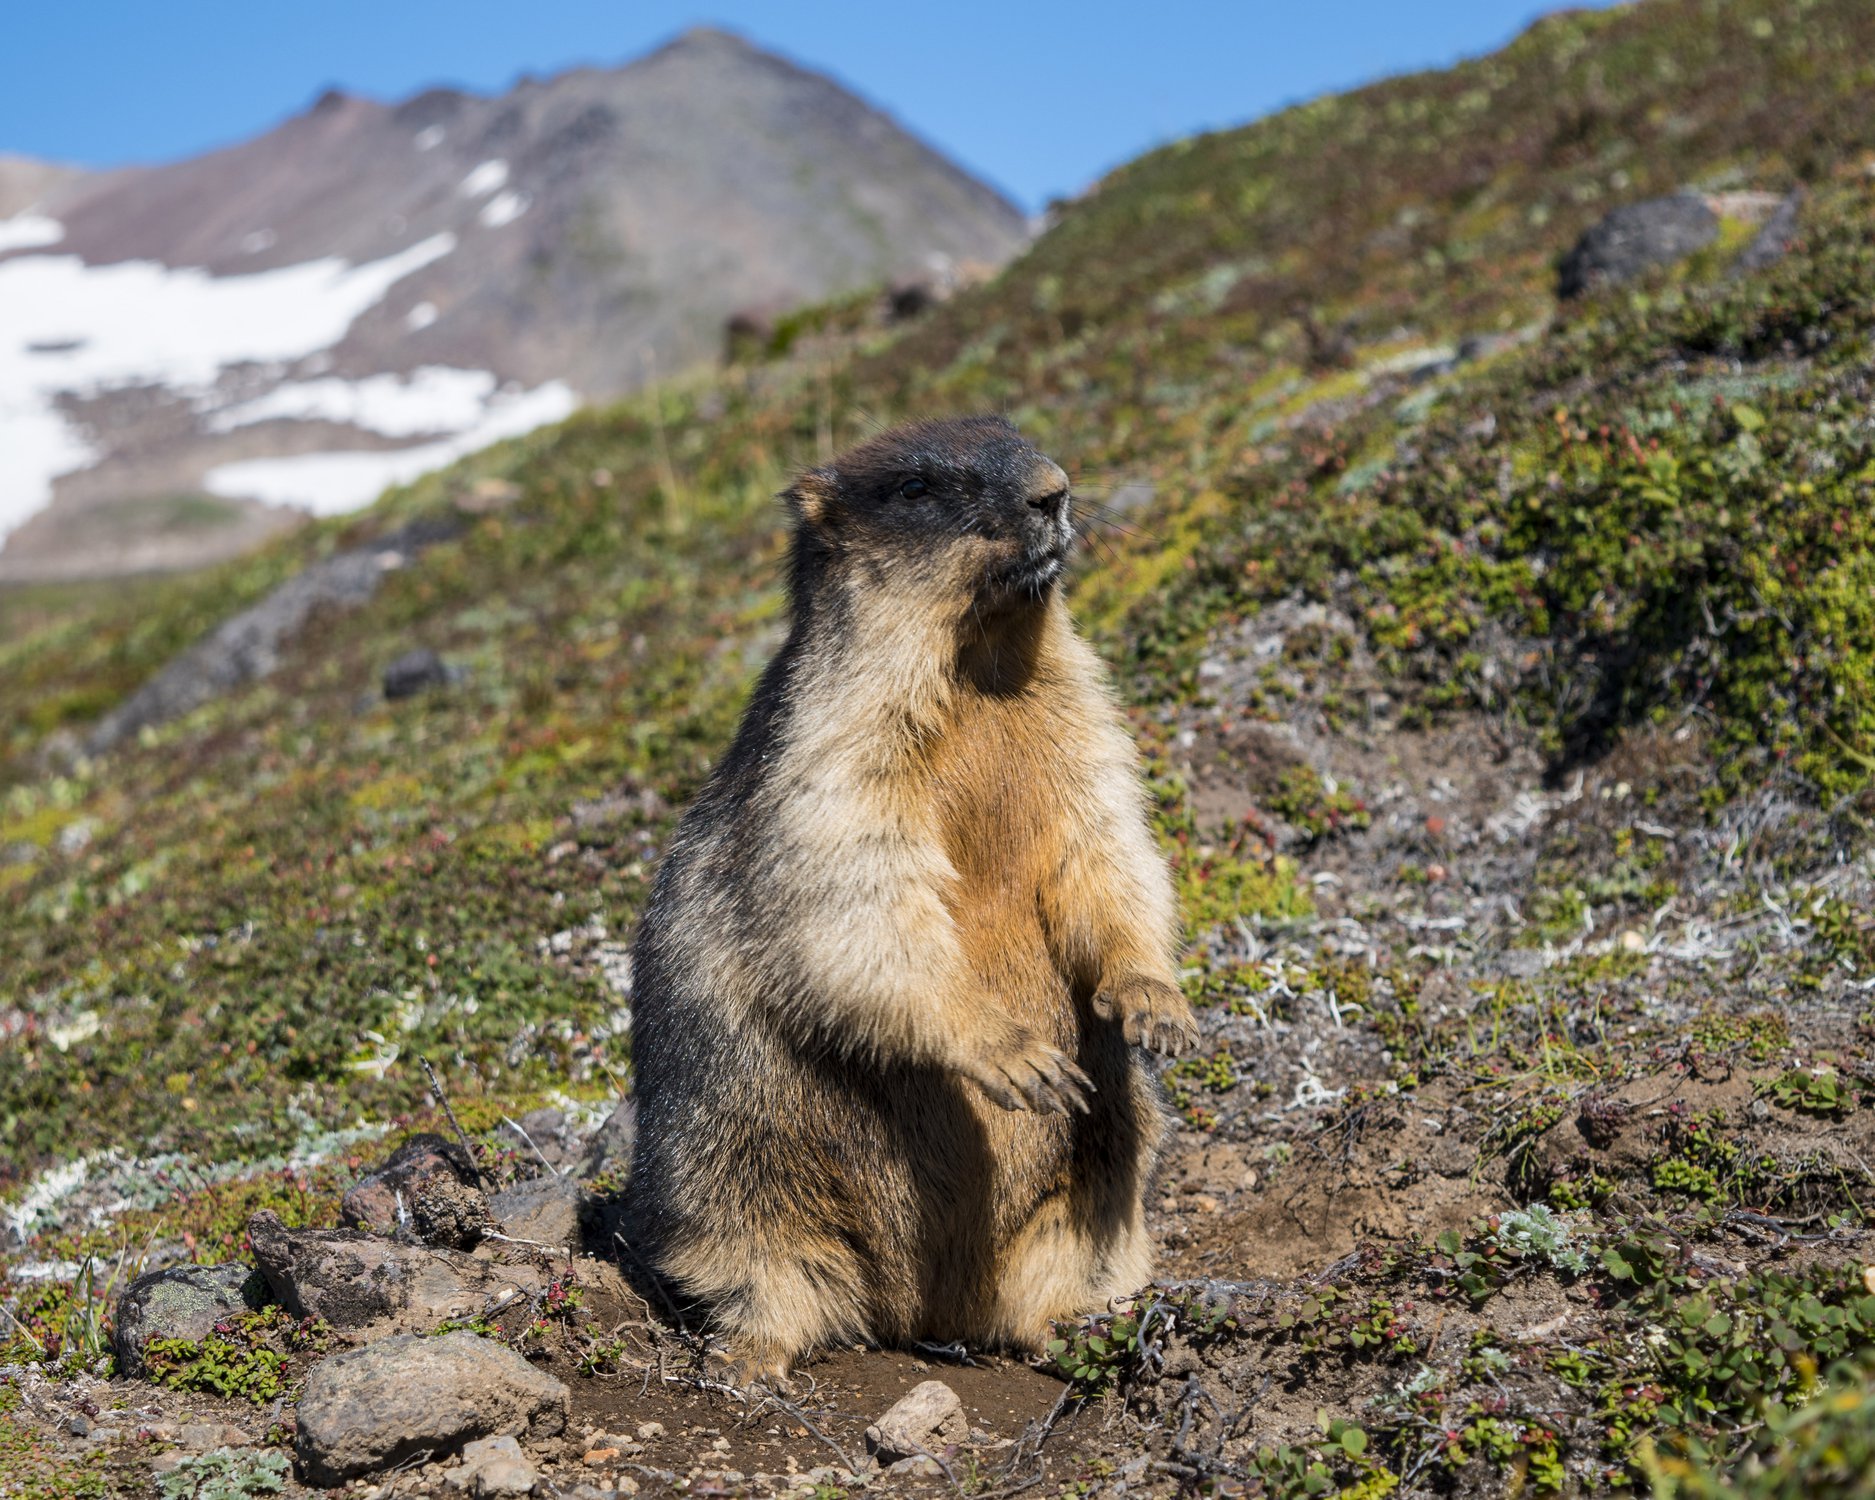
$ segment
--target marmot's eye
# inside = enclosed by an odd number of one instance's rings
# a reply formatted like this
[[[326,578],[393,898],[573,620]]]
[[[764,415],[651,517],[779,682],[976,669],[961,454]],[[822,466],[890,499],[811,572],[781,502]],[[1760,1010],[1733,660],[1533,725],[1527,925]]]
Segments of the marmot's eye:
[[[929,488],[926,482],[921,479],[914,478],[903,482],[897,492],[900,497],[907,499],[916,499],[926,494]]]

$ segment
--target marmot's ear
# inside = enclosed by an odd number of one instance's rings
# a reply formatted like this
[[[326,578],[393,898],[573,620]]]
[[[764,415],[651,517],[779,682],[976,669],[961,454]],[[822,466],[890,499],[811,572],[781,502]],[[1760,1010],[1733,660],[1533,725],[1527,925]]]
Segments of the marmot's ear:
[[[796,518],[804,524],[818,527],[824,523],[832,507],[836,492],[833,478],[822,470],[808,470],[802,474],[790,488],[783,493],[783,498]]]

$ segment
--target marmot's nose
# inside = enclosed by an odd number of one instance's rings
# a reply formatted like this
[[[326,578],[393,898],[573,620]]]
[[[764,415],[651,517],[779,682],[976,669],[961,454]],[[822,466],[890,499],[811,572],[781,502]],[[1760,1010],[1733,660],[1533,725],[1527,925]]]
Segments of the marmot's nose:
[[[1054,462],[1043,459],[1032,474],[1027,492],[1027,501],[1030,506],[1040,511],[1055,512],[1064,508],[1069,495],[1070,483],[1067,474]]]

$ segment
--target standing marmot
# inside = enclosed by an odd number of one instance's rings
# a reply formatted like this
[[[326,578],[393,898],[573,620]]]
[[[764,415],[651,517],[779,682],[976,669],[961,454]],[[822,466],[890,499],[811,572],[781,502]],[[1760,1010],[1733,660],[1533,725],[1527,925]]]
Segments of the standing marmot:
[[[636,943],[633,1047],[640,1121],[628,1203],[638,1248],[677,1286],[707,1304],[742,1376],[785,1377],[793,1361],[830,1342],[936,1339],[1040,1347],[1051,1319],[1082,1314],[1142,1285],[1151,1268],[1141,1197],[1165,1130],[1156,1082],[1133,1043],[1174,1051],[1196,1039],[1195,1020],[1174,979],[1174,892],[1148,827],[1134,750],[1093,651],[1074,633],[1056,586],[1073,539],[1068,478],[1003,420],[985,417],[911,425],[868,441],[793,486],[792,632],[760,681],[731,749],[683,820],[662,867]]]

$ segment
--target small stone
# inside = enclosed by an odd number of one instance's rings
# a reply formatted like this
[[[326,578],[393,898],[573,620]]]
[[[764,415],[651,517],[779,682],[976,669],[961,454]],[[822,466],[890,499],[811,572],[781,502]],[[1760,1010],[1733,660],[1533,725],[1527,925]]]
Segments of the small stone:
[[[1875,1295],[1875,1265],[1868,1265],[1863,1268],[1862,1279],[1865,1288],[1871,1295]]]
[[[474,1168],[460,1145],[428,1131],[412,1137],[346,1192],[341,1202],[340,1224],[391,1237],[408,1227],[412,1201],[422,1183],[440,1178],[479,1192],[480,1184]]]
[[[635,1430],[639,1441],[650,1441],[665,1436],[666,1430],[663,1424],[657,1421],[650,1421],[639,1424]]]
[[[423,1453],[444,1454],[486,1437],[555,1437],[564,1427],[571,1395],[566,1385],[532,1366],[512,1349],[463,1331],[436,1337],[394,1336],[321,1360],[309,1373],[297,1409],[297,1452],[308,1481],[327,1487],[386,1469]],[[511,1458],[506,1445],[482,1449],[477,1457]],[[528,1464],[528,1487],[490,1493],[526,1494],[539,1478]],[[519,1468],[509,1468],[501,1482],[518,1483]]]
[[[409,1237],[424,1245],[461,1250],[473,1249],[496,1225],[489,1201],[480,1188],[465,1185],[445,1175],[419,1181],[410,1199]]]
[[[969,1425],[959,1397],[947,1384],[936,1380],[922,1382],[913,1388],[865,1431],[869,1448],[884,1463],[942,1449],[946,1445],[967,1440]]]
[[[887,1466],[885,1473],[896,1476],[935,1478],[941,1476],[943,1471],[940,1465],[930,1456],[917,1455],[899,1460]]]
[[[1647,937],[1636,929],[1626,929],[1619,934],[1618,943],[1621,950],[1630,953],[1640,953],[1645,951],[1647,946]]]
[[[1199,1212],[1208,1214],[1218,1212],[1221,1206],[1220,1200],[1210,1194],[1198,1194],[1193,1199],[1193,1206]]]
[[[231,1424],[218,1422],[194,1422],[184,1424],[179,1430],[177,1441],[181,1447],[192,1453],[204,1453],[217,1448],[252,1446],[254,1439],[242,1429]]]
[[[436,652],[427,648],[420,648],[403,653],[385,668],[382,679],[383,694],[387,700],[396,701],[449,685],[456,676]]]
[[[120,1373],[136,1377],[144,1374],[143,1350],[152,1338],[168,1338],[198,1341],[208,1336],[221,1321],[261,1307],[271,1300],[265,1281],[246,1265],[230,1263],[213,1267],[182,1265],[140,1276],[133,1281],[118,1301],[114,1345]]]
[[[525,1459],[501,1459],[487,1464],[477,1471],[470,1491],[479,1500],[501,1500],[505,1497],[516,1497],[532,1495],[540,1480],[539,1472]]]

